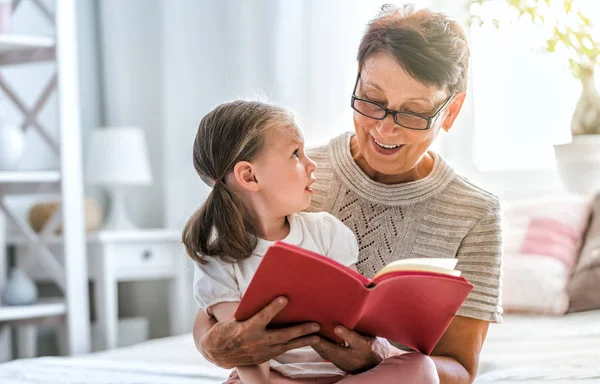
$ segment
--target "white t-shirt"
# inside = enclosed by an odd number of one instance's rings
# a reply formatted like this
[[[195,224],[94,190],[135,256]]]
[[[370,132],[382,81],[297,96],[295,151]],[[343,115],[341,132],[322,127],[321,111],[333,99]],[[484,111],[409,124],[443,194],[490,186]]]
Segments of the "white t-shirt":
[[[199,306],[205,311],[215,304],[226,302],[235,302],[240,301],[268,248],[273,242],[259,239],[257,246],[250,257],[236,263],[227,263],[218,258],[208,258],[208,262],[204,264],[196,264],[194,270],[194,282],[193,286],[195,298]],[[310,213],[302,212],[288,216],[290,231],[287,237],[282,241],[326,256],[346,266],[356,264],[358,257],[358,244],[353,232],[339,220],[327,212]],[[345,374],[331,363],[326,363],[310,346],[289,351],[270,361],[270,367],[291,378],[333,376]]]

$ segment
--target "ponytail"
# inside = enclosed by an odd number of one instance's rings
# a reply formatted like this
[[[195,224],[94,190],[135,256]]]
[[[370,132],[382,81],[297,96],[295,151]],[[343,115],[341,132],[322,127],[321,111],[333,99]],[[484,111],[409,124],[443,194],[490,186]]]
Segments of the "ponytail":
[[[183,232],[182,241],[190,258],[197,262],[204,264],[207,257],[221,257],[224,261],[235,262],[245,259],[251,255],[257,244],[254,216],[248,211],[239,198],[226,187],[223,180],[217,180],[211,192],[205,202],[193,215],[188,221]]]
[[[252,161],[257,158],[263,149],[266,133],[276,127],[295,126],[294,116],[282,108],[261,102],[237,100],[219,105],[202,118],[194,141],[193,156],[194,168],[202,180],[213,189],[204,203],[188,221],[182,235],[182,241],[190,258],[199,263],[205,263],[208,257],[221,257],[224,261],[233,262],[243,260],[251,255],[257,244],[258,227],[256,215],[242,203],[239,196],[225,182],[224,177],[232,172],[239,161]]]

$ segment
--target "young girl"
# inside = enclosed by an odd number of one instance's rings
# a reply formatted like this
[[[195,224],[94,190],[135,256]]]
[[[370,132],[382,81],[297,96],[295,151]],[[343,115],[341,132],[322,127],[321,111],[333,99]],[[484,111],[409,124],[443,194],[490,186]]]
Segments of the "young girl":
[[[200,308],[220,321],[232,318],[238,305],[267,249],[274,241],[281,240],[327,256],[354,269],[358,256],[358,246],[354,234],[340,221],[328,213],[302,213],[310,204],[316,164],[304,154],[303,138],[291,114],[280,107],[259,102],[235,101],[220,105],[206,115],[200,122],[193,149],[194,167],[203,181],[213,188],[203,205],[189,220],[184,230],[182,238],[188,254],[195,262],[194,294]],[[238,367],[226,383],[263,383],[308,382],[314,382],[333,383],[343,378],[344,372],[326,362],[309,346],[287,352],[268,362],[256,366]],[[289,267],[281,264],[282,269]]]

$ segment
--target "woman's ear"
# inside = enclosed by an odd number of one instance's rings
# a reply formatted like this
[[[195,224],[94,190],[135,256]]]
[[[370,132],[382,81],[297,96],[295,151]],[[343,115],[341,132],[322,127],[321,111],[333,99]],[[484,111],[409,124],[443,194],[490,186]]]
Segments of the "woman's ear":
[[[447,108],[447,112],[443,122],[442,123],[442,129],[448,132],[453,125],[464,103],[466,96],[466,92],[460,92],[456,93],[453,99],[450,103]]]
[[[255,171],[252,163],[245,161],[240,161],[234,166],[233,175],[236,181],[241,188],[247,191],[258,191],[259,187],[256,177]]]

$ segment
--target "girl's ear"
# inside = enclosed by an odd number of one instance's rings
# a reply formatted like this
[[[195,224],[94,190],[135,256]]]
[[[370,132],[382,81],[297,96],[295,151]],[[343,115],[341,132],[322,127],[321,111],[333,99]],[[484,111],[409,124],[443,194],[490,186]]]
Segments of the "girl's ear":
[[[251,162],[244,161],[240,161],[234,166],[233,175],[236,181],[240,187],[247,191],[258,191],[259,187],[254,168]]]

